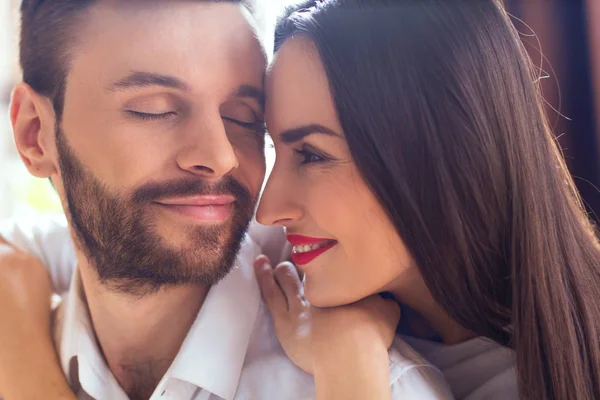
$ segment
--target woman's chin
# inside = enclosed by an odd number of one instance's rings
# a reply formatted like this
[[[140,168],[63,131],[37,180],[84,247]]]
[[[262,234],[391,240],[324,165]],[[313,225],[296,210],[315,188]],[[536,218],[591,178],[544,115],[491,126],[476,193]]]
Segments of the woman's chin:
[[[333,291],[323,287],[317,288],[313,287],[309,282],[305,282],[304,291],[304,296],[312,306],[319,308],[327,308],[343,306],[354,303],[362,299],[362,297],[352,296],[348,296],[348,293],[333,293]]]

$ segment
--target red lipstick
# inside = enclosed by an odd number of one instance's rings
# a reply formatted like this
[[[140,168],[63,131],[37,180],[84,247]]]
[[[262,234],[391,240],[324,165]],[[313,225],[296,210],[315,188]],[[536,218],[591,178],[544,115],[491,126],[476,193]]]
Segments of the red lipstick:
[[[287,239],[294,247],[292,254],[292,259],[295,264],[301,266],[309,263],[321,255],[335,246],[338,242],[334,240],[330,239],[316,238],[298,235],[291,235],[287,235]]]

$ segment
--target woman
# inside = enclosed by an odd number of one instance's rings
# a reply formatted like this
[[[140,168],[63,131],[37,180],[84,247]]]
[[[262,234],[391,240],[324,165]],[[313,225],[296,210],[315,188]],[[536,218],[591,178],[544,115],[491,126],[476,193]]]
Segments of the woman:
[[[446,344],[466,342],[471,332],[513,349],[521,398],[592,399],[600,397],[600,310],[596,300],[600,294],[600,256],[597,239],[548,127],[533,68],[507,15],[495,1],[357,1],[325,2],[288,17],[279,26],[277,38],[278,56],[270,76],[269,128],[274,137],[278,158],[257,216],[262,223],[286,225],[289,233],[328,239],[317,244],[328,250],[304,266],[306,298],[316,306],[338,306],[380,291],[392,291],[398,300],[420,313]],[[310,130],[288,131],[299,126],[311,126]]]
[[[516,32],[499,3],[492,0],[371,0],[327,0],[302,6],[282,19],[277,30],[276,58],[268,79],[268,124],[277,152],[277,160],[257,216],[263,224],[284,225],[295,250],[294,258],[304,274],[304,295],[316,307],[334,307],[348,304],[377,293],[389,292],[424,319],[401,316],[414,338],[407,340],[443,370],[457,398],[511,398],[510,384],[517,385],[521,399],[594,399],[600,397],[600,277],[600,251],[595,234],[548,127],[534,71]],[[275,318],[281,342],[292,359],[301,366],[312,357],[295,335],[298,313],[306,311],[305,306],[289,307],[302,293],[294,274],[271,274],[263,259],[257,265],[261,286]],[[513,349],[516,377],[510,377],[511,367],[492,370],[513,357],[499,352],[502,347]]]

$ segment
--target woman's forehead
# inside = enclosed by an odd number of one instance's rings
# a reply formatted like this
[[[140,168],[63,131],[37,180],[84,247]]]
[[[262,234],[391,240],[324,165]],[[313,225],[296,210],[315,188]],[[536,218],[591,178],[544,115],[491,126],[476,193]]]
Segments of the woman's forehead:
[[[317,123],[338,131],[340,130],[335,105],[332,98],[326,73],[315,46],[307,37],[297,37],[288,40],[279,50],[267,73],[266,84],[267,105],[266,109],[269,132],[276,133],[290,128]]]

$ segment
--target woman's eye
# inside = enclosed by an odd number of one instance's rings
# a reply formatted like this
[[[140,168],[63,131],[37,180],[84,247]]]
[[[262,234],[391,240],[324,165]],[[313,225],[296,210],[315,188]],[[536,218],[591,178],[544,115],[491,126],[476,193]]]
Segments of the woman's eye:
[[[173,111],[171,111],[163,113],[146,113],[133,110],[128,110],[127,112],[134,117],[143,120],[160,120],[169,118],[173,116],[177,115],[177,113]]]
[[[300,156],[301,160],[301,164],[307,164],[318,163],[326,161],[326,158],[306,149],[302,149],[300,150],[294,150],[294,152]]]

